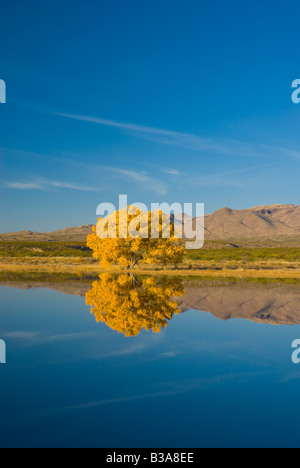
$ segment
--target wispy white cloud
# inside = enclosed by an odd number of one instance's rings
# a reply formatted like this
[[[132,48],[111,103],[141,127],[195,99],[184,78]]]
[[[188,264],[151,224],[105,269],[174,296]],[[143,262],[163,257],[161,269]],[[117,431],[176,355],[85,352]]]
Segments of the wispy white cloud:
[[[23,340],[30,340],[38,338],[40,336],[40,332],[36,332],[26,331],[18,330],[20,331],[8,332],[3,334],[3,335],[6,339]]]
[[[300,151],[297,151],[289,149],[282,147],[270,147],[274,149],[274,151],[281,151],[283,155],[284,155],[292,159],[296,160],[300,160]]]
[[[198,151],[229,155],[238,157],[257,158],[271,159],[282,158],[287,156],[294,159],[300,159],[300,152],[286,148],[263,144],[251,144],[237,140],[216,138],[206,138],[188,133],[162,129],[154,127],[146,126],[130,123],[125,123],[101,118],[63,113],[55,113],[54,115],[67,118],[125,130],[139,134],[146,138],[165,145],[171,145]]]
[[[93,332],[86,332],[72,333],[56,335],[46,335],[41,332],[36,332],[26,331],[18,330],[20,331],[10,332],[4,333],[3,336],[7,339],[19,341],[31,346],[39,345],[43,343],[62,342],[80,339],[84,339],[88,337],[94,336],[96,334]]]
[[[7,188],[19,190],[43,190],[46,188],[41,184],[33,182],[10,182],[5,185]]]
[[[51,185],[54,187],[68,189],[72,190],[85,191],[93,192],[97,191],[99,191],[92,187],[79,185],[73,184],[68,183],[64,182],[51,181],[50,184]]]
[[[67,182],[46,180],[41,180],[39,181],[35,181],[13,182],[9,182],[5,184],[6,188],[18,190],[46,190],[50,188],[60,188],[69,190],[93,192],[98,191],[93,187],[84,186],[79,184],[71,184]]]
[[[150,387],[149,391],[144,393],[142,392],[134,394],[119,394],[110,398],[92,401],[86,401],[68,406],[50,407],[26,410],[22,412],[19,411],[9,415],[9,418],[3,418],[3,421],[8,427],[16,424],[25,423],[29,420],[37,420],[70,412],[86,410],[91,410],[102,407],[125,403],[130,403],[148,400],[166,398],[178,395],[186,394],[201,389],[213,388],[223,383],[232,381],[246,383],[262,375],[257,372],[246,372],[244,373],[231,373],[205,378],[198,378],[173,382],[161,382]]]
[[[139,172],[125,169],[117,168],[106,166],[100,166],[101,168],[121,177],[124,180],[131,180],[141,185],[145,189],[156,193],[159,195],[166,195],[167,191],[167,186],[162,182],[144,173]]]
[[[206,176],[207,179],[217,178],[226,176],[231,175],[248,172],[254,170],[256,170],[271,167],[276,166],[280,164],[279,162],[275,162],[273,163],[260,165],[252,166],[245,168],[238,169],[210,175]]]
[[[99,118],[96,118],[87,116],[77,115],[62,113],[56,113],[55,115],[68,118],[102,125],[107,126],[143,133],[174,137],[175,136],[181,136],[185,135],[187,137],[191,135],[186,134],[182,134],[177,132],[160,129],[154,127],[142,126],[137,124],[127,123],[123,123],[116,121]]]
[[[161,169],[161,172],[169,175],[176,176],[180,175],[180,172],[178,170],[174,169]]]
[[[230,177],[236,175],[275,166],[281,164],[278,162],[274,162],[268,164],[256,165],[214,174],[198,175],[194,173],[192,175],[181,173],[175,169],[159,169],[159,172],[174,176],[180,176],[180,180],[178,180],[178,187],[182,188],[187,185],[200,186],[205,186],[217,184],[233,186],[241,186],[241,182]],[[134,182],[144,189],[155,193],[161,196],[168,194],[168,188],[167,184],[158,179],[147,174],[147,173],[107,166],[90,164],[95,173],[97,170],[103,174],[105,172],[113,174],[116,178],[126,182]],[[73,184],[67,182],[42,179],[37,180],[12,182],[5,183],[4,187],[16,190],[47,190],[57,188],[69,190],[92,192],[100,192],[100,188],[92,184],[88,185]]]
[[[64,165],[65,168],[70,167],[76,167],[78,172],[85,176],[85,180],[87,180],[87,184],[82,184],[56,180],[50,180],[39,176],[31,177],[26,180],[16,181],[11,181],[1,185],[4,188],[8,188],[18,190],[48,190],[52,188],[58,188],[72,190],[92,192],[99,192],[111,189],[108,185],[108,178],[105,178],[106,182],[106,186],[104,186],[103,181],[99,184],[95,183],[95,178],[97,174],[103,178],[104,173],[109,173],[115,176],[109,180],[112,182],[116,179],[126,182],[134,182],[144,189],[155,193],[162,196],[168,192],[168,186],[157,177],[142,171],[130,170],[126,168],[106,166],[76,159],[68,159],[28,152],[21,150],[12,150],[4,148],[0,148],[3,153],[8,153],[10,157],[18,156],[25,157],[43,158],[51,160]],[[163,172],[175,175],[179,172],[174,169],[159,170],[159,172]],[[156,175],[158,171],[156,168]]]
[[[178,187],[183,188],[187,186],[205,187],[217,185],[218,186],[242,187],[243,183],[240,178],[232,177],[236,175],[250,173],[255,171],[261,170],[281,165],[281,163],[277,162],[273,162],[273,163],[249,166],[245,168],[237,169],[232,170],[218,173],[203,175],[205,174],[198,175],[194,173],[193,175],[187,174],[182,174],[182,177],[178,183]]]

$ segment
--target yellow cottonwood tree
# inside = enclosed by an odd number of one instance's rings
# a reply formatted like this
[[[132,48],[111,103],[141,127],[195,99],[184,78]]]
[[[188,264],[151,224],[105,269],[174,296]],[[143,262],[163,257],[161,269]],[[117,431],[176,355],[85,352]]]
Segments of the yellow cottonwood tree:
[[[172,264],[179,265],[183,260],[185,253],[185,248],[181,239],[177,237],[176,229],[174,222],[170,221],[170,217],[159,212],[149,213],[142,212],[139,208],[130,206],[127,214],[127,210],[121,210],[116,212],[104,219],[99,218],[97,225],[93,227],[93,233],[87,237],[87,245],[93,252],[93,256],[105,267],[116,264],[123,268],[134,268],[139,262],[143,261],[149,264],[157,263],[165,265]]]
[[[168,321],[172,319],[173,315],[180,313],[179,301],[179,297],[184,295],[185,291],[181,279],[165,278],[161,279],[153,278],[144,278],[139,280],[132,276],[124,274],[116,278],[112,275],[108,273],[104,273],[99,276],[100,279],[94,282],[91,290],[86,293],[86,301],[87,305],[91,306],[91,313],[94,315],[97,322],[104,322],[112,329],[124,334],[128,337],[138,335],[143,329],[157,333],[168,325]]]

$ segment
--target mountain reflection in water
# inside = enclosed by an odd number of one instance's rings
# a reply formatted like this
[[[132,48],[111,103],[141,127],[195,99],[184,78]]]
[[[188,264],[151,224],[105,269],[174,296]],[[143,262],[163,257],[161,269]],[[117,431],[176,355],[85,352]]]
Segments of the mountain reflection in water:
[[[193,309],[209,313],[222,320],[237,319],[245,319],[256,322],[277,325],[291,325],[300,324],[300,283],[296,281],[277,281],[267,280],[259,281],[210,279],[190,279],[174,277],[150,277],[123,275],[117,277],[107,274],[102,274],[95,282],[84,280],[70,280],[58,282],[32,281],[0,281],[0,285],[23,289],[46,288],[86,298],[86,303],[92,308],[91,312],[95,315],[97,322],[104,322],[113,329],[123,333],[127,336],[136,336],[144,329],[158,332],[165,328],[174,315]]]

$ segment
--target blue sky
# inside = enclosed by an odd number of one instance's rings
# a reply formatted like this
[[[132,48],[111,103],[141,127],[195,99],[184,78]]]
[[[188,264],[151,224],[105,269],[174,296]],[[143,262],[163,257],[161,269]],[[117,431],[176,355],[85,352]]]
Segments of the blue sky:
[[[130,202],[204,202],[207,214],[226,205],[238,209],[262,204],[299,203],[300,135],[300,106],[291,101],[293,79],[300,79],[299,58],[299,1],[257,1],[246,4],[240,1],[162,0],[56,1],[12,1],[2,4],[0,79],[7,81],[7,104],[0,104],[1,206],[1,232],[27,229],[45,231],[95,222],[97,205],[102,202],[116,203],[119,194],[128,194]]]

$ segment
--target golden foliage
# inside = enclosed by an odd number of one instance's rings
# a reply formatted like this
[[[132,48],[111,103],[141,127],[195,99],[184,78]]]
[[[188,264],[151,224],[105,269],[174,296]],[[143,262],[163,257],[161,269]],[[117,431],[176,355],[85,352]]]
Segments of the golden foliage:
[[[151,213],[152,212],[145,213],[136,207],[129,206],[127,215],[127,210],[123,210],[116,212],[104,219],[99,218],[97,225],[93,227],[93,233],[87,237],[87,246],[93,251],[93,255],[104,268],[110,265],[117,264],[123,268],[134,268],[140,261],[144,261],[150,264],[157,263],[165,265],[172,264],[179,265],[183,260],[185,253],[185,249],[182,244],[182,240],[178,236],[174,223],[170,222],[170,217],[159,212]]]
[[[144,278],[140,281],[130,275],[122,275],[117,278],[108,273],[100,274],[100,279],[94,282],[91,290],[86,293],[86,301],[87,305],[91,306],[91,313],[94,315],[97,322],[104,322],[112,329],[124,334],[128,337],[138,335],[143,329],[157,333],[167,326],[174,314],[180,313],[179,302],[178,297],[183,296],[185,292],[181,280],[172,278]]]

